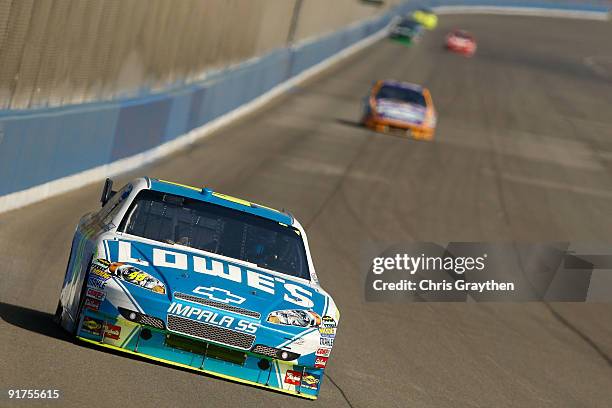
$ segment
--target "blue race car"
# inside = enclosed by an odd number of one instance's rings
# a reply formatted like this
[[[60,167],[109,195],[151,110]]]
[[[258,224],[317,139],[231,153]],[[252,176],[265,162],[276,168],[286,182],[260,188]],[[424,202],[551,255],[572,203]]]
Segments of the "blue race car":
[[[81,218],[75,233],[65,277],[55,317],[60,325],[79,340],[193,370],[312,399],[317,397],[334,340],[340,314],[332,298],[320,287],[312,262],[304,229],[290,214],[212,191],[155,179],[141,178],[129,183],[117,192],[112,191],[112,181],[107,178],[102,194],[102,208]]]

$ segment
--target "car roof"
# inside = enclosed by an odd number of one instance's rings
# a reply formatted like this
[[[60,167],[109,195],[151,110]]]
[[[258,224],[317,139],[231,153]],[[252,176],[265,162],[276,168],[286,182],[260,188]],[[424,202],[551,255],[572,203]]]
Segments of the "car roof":
[[[417,84],[416,84],[405,82],[394,80],[383,80],[382,83],[383,86],[388,86],[398,88],[407,89],[419,92],[423,92],[423,87]]]
[[[241,211],[278,222],[287,225],[293,225],[294,218],[290,214],[245,200],[213,191],[208,188],[200,188],[164,180],[156,179],[147,179],[150,190],[181,196],[206,202]]]

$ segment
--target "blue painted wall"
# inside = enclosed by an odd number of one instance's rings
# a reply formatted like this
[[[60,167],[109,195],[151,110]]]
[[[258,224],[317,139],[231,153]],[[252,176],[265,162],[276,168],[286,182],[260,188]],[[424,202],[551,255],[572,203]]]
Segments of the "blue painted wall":
[[[500,5],[500,1],[474,0],[410,0],[405,4],[377,19],[368,21],[325,36],[295,48],[277,50],[258,59],[224,71],[205,81],[162,94],[137,99],[39,110],[0,112],[0,196],[19,191],[121,159],[144,151],[182,135],[250,101],[281,83],[384,27],[395,14],[405,13],[419,6],[460,5]],[[608,11],[605,1],[524,1],[504,0],[503,5],[562,8],[595,11]]]

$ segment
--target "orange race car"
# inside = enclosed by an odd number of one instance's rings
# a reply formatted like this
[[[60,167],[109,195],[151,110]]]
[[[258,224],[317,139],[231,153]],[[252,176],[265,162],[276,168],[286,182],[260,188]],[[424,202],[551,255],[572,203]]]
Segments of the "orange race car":
[[[371,90],[369,95],[365,98],[361,122],[365,126],[380,132],[391,132],[404,134],[415,139],[432,140],[434,136],[437,118],[429,90],[418,85],[398,81],[380,80],[375,83]]]

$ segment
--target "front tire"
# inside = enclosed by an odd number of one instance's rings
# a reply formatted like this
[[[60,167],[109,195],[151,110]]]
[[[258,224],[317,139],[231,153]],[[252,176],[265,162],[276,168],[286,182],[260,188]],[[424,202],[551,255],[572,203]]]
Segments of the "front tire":
[[[53,319],[54,323],[58,324],[63,330],[62,322],[63,306],[61,305],[61,301],[58,301],[58,302],[55,313]]]

